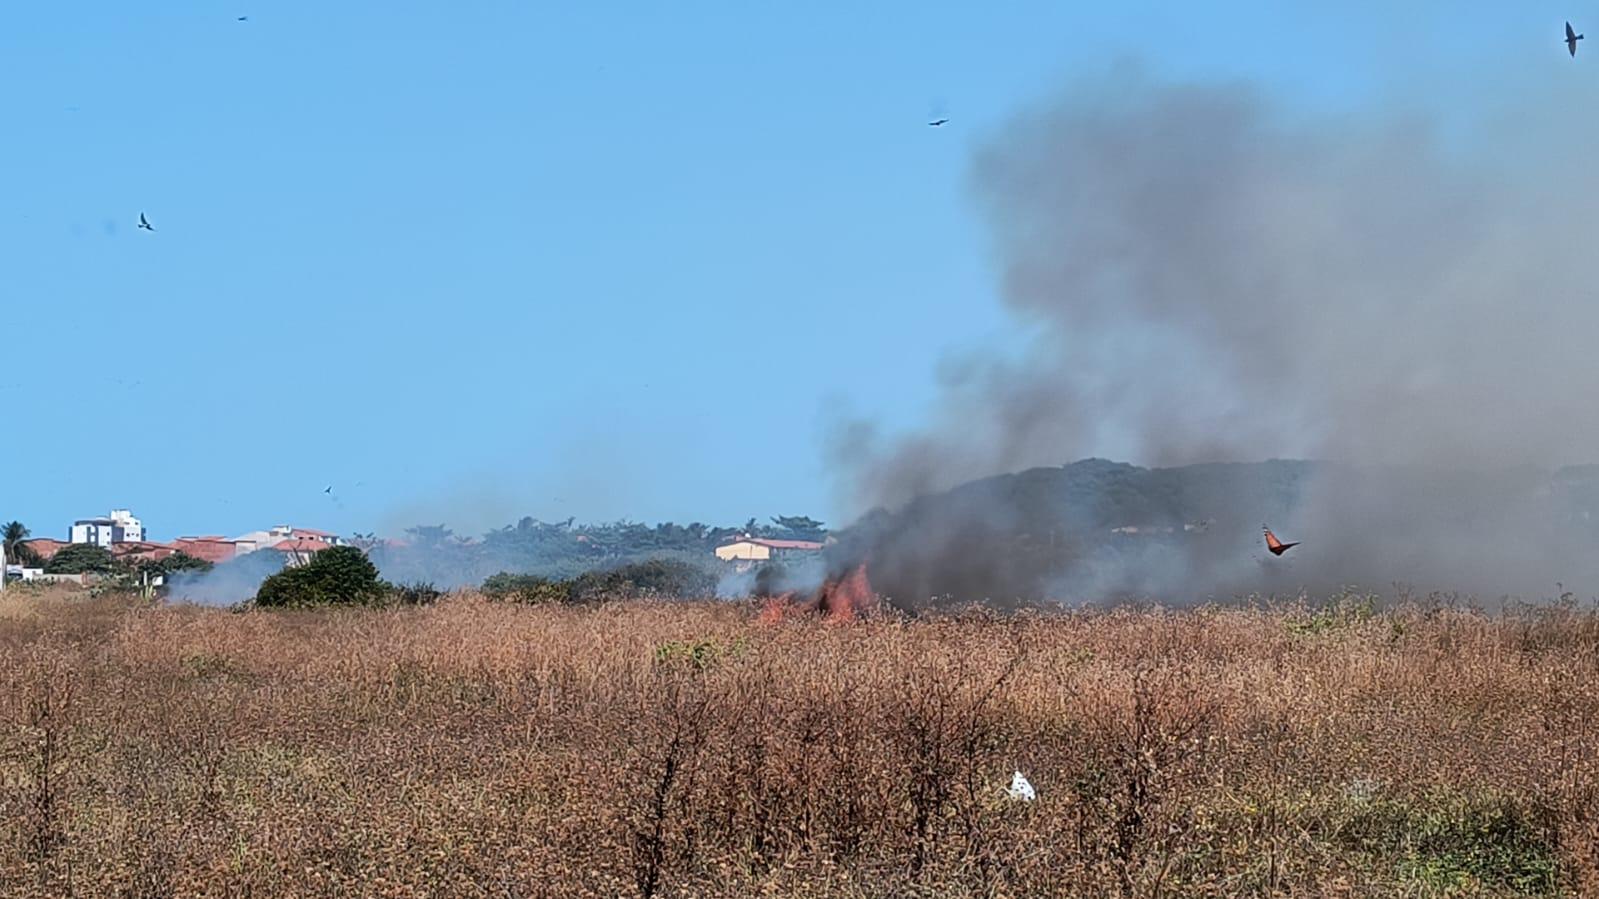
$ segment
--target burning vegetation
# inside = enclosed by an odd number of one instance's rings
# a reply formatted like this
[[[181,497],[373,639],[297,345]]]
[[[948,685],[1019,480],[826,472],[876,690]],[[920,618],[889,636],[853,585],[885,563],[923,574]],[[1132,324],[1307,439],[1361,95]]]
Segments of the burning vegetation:
[[[870,582],[866,563],[863,561],[829,577],[807,597],[792,589],[775,594],[757,592],[763,599],[761,620],[769,622],[779,621],[795,615],[818,615],[830,621],[853,621],[877,611],[879,599]]]

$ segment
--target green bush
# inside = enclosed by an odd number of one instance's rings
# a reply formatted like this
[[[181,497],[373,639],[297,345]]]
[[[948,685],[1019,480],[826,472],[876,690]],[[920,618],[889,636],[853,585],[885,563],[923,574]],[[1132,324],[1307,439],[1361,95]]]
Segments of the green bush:
[[[390,592],[390,601],[398,605],[430,605],[444,596],[444,591],[439,589],[430,582],[414,582],[394,585]]]
[[[1372,619],[1376,613],[1376,596],[1369,594],[1346,593],[1340,597],[1330,601],[1314,611],[1290,616],[1285,619],[1284,626],[1291,633],[1302,636],[1315,636],[1351,628]]]
[[[656,646],[655,657],[657,664],[667,665],[682,663],[701,670],[714,666],[724,657],[738,658],[748,650],[747,638],[740,637],[727,644],[712,638],[694,641],[670,641]]]
[[[702,567],[678,560],[654,559],[602,571],[586,572],[569,579],[559,580],[536,575],[502,572],[487,579],[483,585],[483,592],[492,599],[529,603],[589,603],[612,599],[648,597],[697,597],[713,594],[716,578]]]
[[[570,594],[568,581],[554,580],[536,575],[501,572],[486,579],[481,590],[491,599],[532,604],[543,603],[567,603]]]
[[[189,571],[196,572],[208,572],[215,566],[210,562],[179,551],[163,559],[140,566],[154,574],[166,575]]]
[[[702,568],[682,561],[657,559],[622,566],[611,570],[586,573],[572,579],[570,589],[571,601],[582,602],[645,597],[699,597],[714,594],[715,578]]]
[[[1508,891],[1517,895],[1548,895],[1555,892],[1558,876],[1555,828],[1546,809],[1498,795],[1443,793],[1407,798],[1380,798],[1358,804],[1337,828],[1337,838],[1348,849],[1397,862],[1399,880],[1426,893],[1439,894],[1497,892]]]
[[[348,546],[338,546],[318,552],[304,565],[287,568],[267,578],[257,590],[255,605],[266,607],[313,606],[324,605],[366,605],[382,603],[392,588],[379,577],[377,569],[360,549]]]

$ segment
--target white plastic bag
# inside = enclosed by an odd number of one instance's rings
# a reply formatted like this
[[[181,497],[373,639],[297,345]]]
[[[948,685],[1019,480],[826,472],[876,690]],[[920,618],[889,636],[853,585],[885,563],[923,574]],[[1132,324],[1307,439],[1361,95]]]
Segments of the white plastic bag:
[[[1014,773],[1013,778],[1007,790],[1008,797],[1014,800],[1029,802],[1036,800],[1036,790],[1019,770]]]

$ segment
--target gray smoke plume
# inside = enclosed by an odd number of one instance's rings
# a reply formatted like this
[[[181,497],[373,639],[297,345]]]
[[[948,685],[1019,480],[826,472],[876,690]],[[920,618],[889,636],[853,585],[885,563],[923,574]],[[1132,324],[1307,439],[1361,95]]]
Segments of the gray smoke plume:
[[[1592,345],[1599,317],[1587,256],[1599,227],[1593,213],[1599,169],[1570,145],[1593,146],[1594,126],[1571,123],[1569,94],[1516,109],[1514,134],[1477,134],[1380,107],[1321,119],[1281,106],[1247,84],[1163,84],[1122,69],[1112,78],[1081,84],[1011,123],[974,161],[975,194],[992,227],[1003,300],[1029,335],[1025,347],[971,357],[941,373],[945,397],[926,431],[888,437],[859,422],[844,427],[834,443],[854,509],[902,506],[909,498],[985,475],[1101,454],[1151,465],[1289,457],[1333,460],[1273,526],[1306,544],[1275,569],[1231,547],[1226,561],[1188,552],[1121,559],[1094,574],[1154,592],[1248,591],[1267,583],[1387,585],[1395,581],[1488,594],[1553,592],[1559,578],[1599,591],[1599,570],[1550,499],[1555,467],[1598,457],[1599,417],[1592,409],[1599,373]],[[1248,529],[1238,546],[1254,546],[1265,510],[1216,508],[1217,521]],[[1005,519],[1007,508],[972,508],[973,517]]]
[[[169,575],[167,581],[167,596],[171,601],[213,606],[233,605],[253,599],[263,580],[284,568],[285,554],[268,549],[255,551],[218,564],[206,571],[180,571]]]
[[[748,567],[723,567],[718,571],[714,595],[720,598],[735,599],[753,596],[776,596],[787,593],[800,594],[811,594],[821,587],[827,576],[824,560],[818,558],[806,557],[797,559],[758,564]]]

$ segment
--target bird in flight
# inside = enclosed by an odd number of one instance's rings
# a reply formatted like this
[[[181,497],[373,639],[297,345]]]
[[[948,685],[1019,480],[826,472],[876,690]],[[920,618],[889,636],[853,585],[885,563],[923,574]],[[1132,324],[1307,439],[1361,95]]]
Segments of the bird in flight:
[[[950,120],[946,118],[940,118],[935,120],[928,122],[929,127],[939,127],[947,123]]]
[[[248,16],[239,16],[236,21],[243,22],[248,21]]]
[[[327,494],[331,494],[331,492],[332,488],[330,484],[329,486],[325,488],[324,493]]]
[[[1570,55],[1574,57],[1577,51],[1577,41],[1584,39],[1584,35],[1576,33],[1569,22],[1565,22],[1565,43],[1567,44]]]
[[[147,220],[145,214],[140,212],[138,228],[144,230],[154,232],[153,228]]]
[[[1278,539],[1274,533],[1268,527],[1263,525],[1264,536],[1268,550],[1275,556],[1280,556],[1292,547],[1299,545],[1299,542],[1294,542],[1284,543]]]

